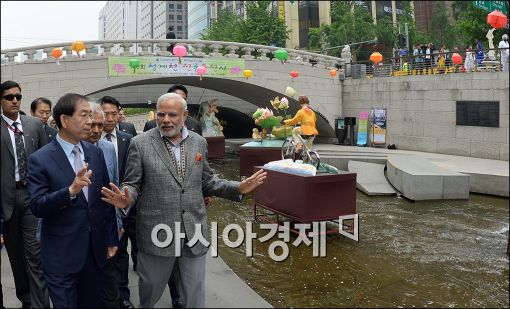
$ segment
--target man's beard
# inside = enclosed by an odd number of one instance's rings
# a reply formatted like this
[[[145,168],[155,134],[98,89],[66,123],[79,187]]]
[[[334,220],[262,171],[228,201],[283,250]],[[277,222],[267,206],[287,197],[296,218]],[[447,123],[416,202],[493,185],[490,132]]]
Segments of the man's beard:
[[[168,129],[164,131],[161,127],[158,126],[158,128],[161,134],[166,137],[171,138],[175,137],[176,136],[180,133],[182,129],[184,124],[184,119],[180,124],[173,128],[174,129],[168,130]]]

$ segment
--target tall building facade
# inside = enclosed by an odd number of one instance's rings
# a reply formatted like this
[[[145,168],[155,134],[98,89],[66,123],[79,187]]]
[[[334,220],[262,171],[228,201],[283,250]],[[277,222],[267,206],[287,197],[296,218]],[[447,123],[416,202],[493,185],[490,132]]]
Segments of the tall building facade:
[[[271,4],[274,11],[281,19],[285,21],[286,27],[290,30],[289,37],[286,41],[286,48],[301,48],[306,49],[308,44],[308,32],[310,28],[318,27],[322,24],[331,24],[331,11],[330,1],[293,1],[273,0]],[[206,1],[210,3],[210,18],[213,22],[217,17],[218,11],[226,9],[234,13],[240,18],[246,18],[246,6],[248,1]]]
[[[417,30],[421,31],[425,33],[429,33],[431,29],[432,23],[432,17],[435,12],[436,6],[439,2],[443,2],[449,17],[450,21],[453,22],[453,18],[452,1],[414,1],[415,21]]]
[[[101,10],[99,16],[99,39],[158,39],[165,38],[169,27],[172,27],[177,39],[188,39],[188,1],[108,1]]]
[[[206,32],[210,25],[212,16],[211,11],[212,6],[210,5],[209,1],[190,1],[188,4],[188,38],[192,40],[196,40],[201,39],[201,35]]]
[[[366,6],[371,14],[375,24],[377,24],[377,21],[385,17],[390,18],[394,25],[397,25],[399,20],[399,16],[405,13],[404,1],[394,1],[396,0],[388,1],[381,0],[363,1],[358,1],[353,2],[357,5],[361,5]],[[410,2],[410,6],[414,11],[414,6],[416,2],[422,2],[420,1],[406,1]],[[430,2],[428,1],[422,1],[425,2]]]

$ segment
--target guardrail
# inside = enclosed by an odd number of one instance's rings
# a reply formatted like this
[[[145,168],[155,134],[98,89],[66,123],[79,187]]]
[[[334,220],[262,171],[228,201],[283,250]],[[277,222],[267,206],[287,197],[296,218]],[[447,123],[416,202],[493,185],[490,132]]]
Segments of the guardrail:
[[[149,39],[145,40],[115,40],[93,41],[84,41],[85,50],[79,54],[71,49],[72,42],[57,43],[2,50],[1,54],[4,59],[2,64],[49,62],[56,61],[51,55],[53,48],[60,48],[64,51],[60,61],[87,59],[116,55],[129,56],[146,56],[150,55],[169,56],[173,54],[166,49],[171,45],[179,44],[188,47],[188,56],[197,57],[241,58],[249,60],[270,61],[281,61],[274,57],[274,53],[281,48],[270,46],[232,42],[197,40],[159,39]],[[299,50],[287,49],[289,57],[286,62],[307,65],[314,65],[321,68],[334,68],[341,65],[342,59],[330,56]],[[39,52],[40,56],[35,57]]]
[[[493,49],[484,50],[484,57],[477,59],[475,50],[457,50],[440,53],[436,51],[427,58],[428,55],[409,55],[398,57],[387,58],[375,65],[370,60],[353,62],[346,64],[351,67],[347,70],[347,75],[354,78],[394,76],[423,75],[480,72],[495,72],[502,71],[503,68],[501,60],[501,54],[509,48]],[[459,53],[462,57],[462,64],[456,64],[452,63],[452,54]],[[471,62],[466,63],[466,55],[473,58]],[[506,57],[507,65],[508,68],[508,57]],[[444,57],[444,61],[439,60]]]

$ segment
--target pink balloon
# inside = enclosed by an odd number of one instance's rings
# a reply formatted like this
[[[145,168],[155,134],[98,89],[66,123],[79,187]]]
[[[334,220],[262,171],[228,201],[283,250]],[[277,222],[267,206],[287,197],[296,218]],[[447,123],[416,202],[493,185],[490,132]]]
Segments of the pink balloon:
[[[207,69],[206,67],[202,65],[203,66],[199,66],[196,71],[197,75],[200,75],[201,76],[206,74],[207,73]]]
[[[172,52],[173,52],[173,54],[179,57],[183,57],[186,56],[187,52],[187,48],[181,45],[175,45]]]

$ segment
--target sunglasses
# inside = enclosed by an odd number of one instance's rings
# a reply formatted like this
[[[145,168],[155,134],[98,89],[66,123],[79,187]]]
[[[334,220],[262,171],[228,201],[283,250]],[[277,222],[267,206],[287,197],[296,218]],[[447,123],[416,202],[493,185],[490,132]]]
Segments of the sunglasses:
[[[11,94],[7,95],[6,95],[2,97],[4,99],[9,101],[13,101],[14,99],[15,97],[17,101],[20,101],[22,99],[22,95],[20,94],[15,94],[17,95]]]

